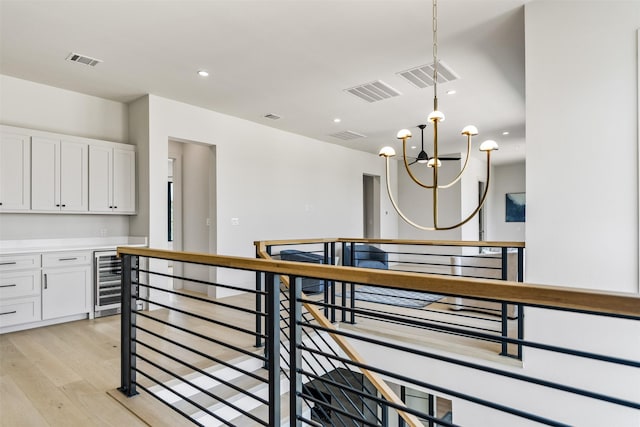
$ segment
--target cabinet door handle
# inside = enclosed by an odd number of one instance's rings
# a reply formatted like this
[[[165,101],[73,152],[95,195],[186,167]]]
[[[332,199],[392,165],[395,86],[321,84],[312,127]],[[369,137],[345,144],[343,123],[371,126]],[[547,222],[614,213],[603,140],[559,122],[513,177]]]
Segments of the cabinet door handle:
[[[60,204],[57,204],[54,206],[59,207],[60,207]]]
[[[14,261],[9,261],[11,262],[0,262],[0,265],[14,265],[18,262]]]
[[[1,288],[16,287],[18,285],[16,284],[8,284],[4,285],[0,285],[0,289]]]
[[[66,204],[63,204],[60,206],[65,207],[66,207]]]
[[[68,258],[59,258],[59,261],[69,261],[76,260],[79,258],[75,257],[70,257]]]
[[[44,277],[44,289],[46,290],[48,288],[48,284],[47,275],[45,272]]]
[[[15,311],[13,311],[0,313],[0,317],[2,315],[7,315],[14,314],[18,311],[13,310]]]

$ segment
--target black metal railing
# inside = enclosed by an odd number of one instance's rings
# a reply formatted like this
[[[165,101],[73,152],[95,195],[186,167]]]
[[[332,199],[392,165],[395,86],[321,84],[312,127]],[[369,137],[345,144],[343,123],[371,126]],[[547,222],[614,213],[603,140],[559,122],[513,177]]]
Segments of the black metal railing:
[[[263,244],[269,256],[275,259],[332,265],[337,263],[341,265],[424,274],[437,274],[446,276],[504,280],[519,282],[524,282],[524,245],[520,242],[473,242],[409,241],[370,239],[311,239],[302,241],[255,242]],[[382,288],[358,287],[353,283],[328,281],[306,278],[303,282],[303,291],[322,299],[325,316],[333,321],[356,324],[356,317],[375,319],[379,322],[403,323],[402,317],[394,316],[387,308],[403,307],[407,318],[430,320],[432,324],[445,326],[428,329],[440,333],[445,338],[452,333],[446,326],[458,327],[471,332],[476,331],[483,335],[468,334],[458,335],[484,342],[497,342],[496,352],[501,355],[522,359],[522,347],[517,344],[510,344],[506,338],[524,338],[524,311],[522,305],[506,304],[491,300],[416,294],[409,291],[392,291]],[[407,328],[415,328],[415,323],[406,322]],[[467,341],[469,345],[474,346],[473,342]]]
[[[636,296],[497,281],[294,262],[287,262],[128,248],[122,250],[124,283],[123,301],[122,390],[127,396],[143,390],[197,424],[242,425],[383,426],[534,425],[610,425],[635,427],[640,417],[638,331],[640,323],[640,297]],[[450,336],[493,343],[493,333],[406,313],[405,307],[383,310],[363,304],[353,307],[322,298],[321,293],[306,295],[304,286],[315,285],[310,279],[336,284],[353,283],[356,290],[368,287],[483,300],[524,307],[531,322],[527,338],[503,337],[508,346],[521,346],[524,361],[501,357],[487,358],[480,352],[459,352],[429,338],[429,334],[445,332]],[[166,259],[214,268],[217,280],[172,274],[161,262]],[[166,285],[165,279],[235,291],[246,293],[228,298],[210,298]],[[324,314],[333,310],[357,317],[355,326],[346,322],[336,326]],[[412,405],[407,391],[429,395],[427,407]],[[219,366],[235,371],[233,381],[219,372]],[[238,404],[240,394],[254,403],[250,409]],[[150,267],[138,268],[138,257],[144,255]],[[255,316],[261,315],[261,333],[253,328]],[[562,328],[550,331],[543,326],[562,321]],[[256,292],[262,299],[262,311],[255,310]],[[265,349],[256,350],[256,335]],[[433,402],[448,402],[442,410]],[[254,361],[254,368],[246,368],[247,360]],[[261,287],[252,282],[259,274]],[[150,306],[138,310],[141,301]],[[617,331],[613,341],[610,330]]]
[[[201,279],[202,274],[180,275],[140,266],[157,264],[158,258],[123,255],[122,332],[122,380],[120,390],[128,396],[136,395],[140,389],[198,425],[234,425],[243,418],[254,425],[272,426],[281,419],[280,406],[271,402],[280,402],[280,357],[267,357],[280,351],[279,301],[273,292],[249,290],[233,285]],[[181,286],[193,285],[253,293],[265,298],[264,310],[254,311],[252,299],[230,304],[223,299],[211,299],[201,293],[173,289],[170,281],[181,281]],[[257,315],[265,326],[262,333],[247,327]],[[265,354],[256,351],[253,347],[256,337],[268,343]],[[265,280],[274,282],[274,274],[264,273]],[[254,410],[259,407],[268,408],[266,415]],[[173,260],[174,268],[181,262]],[[182,263],[193,266],[199,263]],[[153,308],[141,310],[140,306]]]

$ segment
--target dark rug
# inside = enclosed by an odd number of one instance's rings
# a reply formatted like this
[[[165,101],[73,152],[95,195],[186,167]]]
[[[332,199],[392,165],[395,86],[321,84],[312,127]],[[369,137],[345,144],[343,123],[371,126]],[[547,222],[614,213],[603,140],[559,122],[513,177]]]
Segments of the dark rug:
[[[391,288],[385,288],[370,286],[359,286],[355,292],[355,299],[358,300],[410,308],[421,308],[430,304],[443,298],[442,295],[433,294],[402,290]],[[347,298],[351,295],[347,290],[346,294]]]

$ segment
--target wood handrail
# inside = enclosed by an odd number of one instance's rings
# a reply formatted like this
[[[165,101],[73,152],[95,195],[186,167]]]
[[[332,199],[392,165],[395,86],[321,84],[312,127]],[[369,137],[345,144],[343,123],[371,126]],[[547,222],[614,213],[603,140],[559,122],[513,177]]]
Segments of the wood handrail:
[[[362,373],[385,399],[402,407],[406,407],[406,405],[379,375],[364,368],[360,368]],[[355,348],[341,335],[332,332],[328,332],[333,341],[343,350],[349,359],[362,365],[366,365],[366,361],[362,358]],[[336,331],[335,327],[331,322],[315,305],[303,302],[303,306],[321,326],[331,331]],[[399,410],[398,413],[410,427],[419,427],[423,425],[417,417],[411,414]],[[273,259],[266,251],[266,245],[259,245],[257,248],[257,254],[264,259]],[[280,280],[288,289],[290,286],[289,276],[281,276]],[[306,300],[306,295],[301,290],[302,298]]]
[[[525,248],[525,242],[519,241],[463,241],[441,240],[411,240],[389,239],[342,238],[333,239],[329,238],[319,238],[317,239],[302,239],[280,240],[257,241],[253,242],[256,247],[261,244],[268,246],[277,246],[321,243],[347,243],[351,242],[358,243],[381,244],[417,245],[428,246],[443,246],[466,247],[490,247]]]
[[[206,265],[267,272],[284,275],[318,278],[343,282],[375,285],[449,295],[505,301],[511,303],[561,308],[605,314],[612,314],[640,318],[640,295],[628,293],[592,290],[558,286],[540,285],[489,279],[479,279],[443,276],[432,274],[401,272],[386,270],[368,269],[288,261],[247,258],[187,252],[178,252],[165,250],[130,247],[118,247],[118,255],[125,254],[196,263]]]

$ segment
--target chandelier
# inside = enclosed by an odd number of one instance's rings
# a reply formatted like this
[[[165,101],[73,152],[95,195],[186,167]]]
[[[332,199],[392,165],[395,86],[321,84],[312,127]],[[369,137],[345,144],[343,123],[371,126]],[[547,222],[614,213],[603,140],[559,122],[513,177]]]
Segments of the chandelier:
[[[412,136],[410,130],[402,129],[397,134],[397,138],[402,140],[404,165],[409,176],[418,186],[432,191],[433,217],[433,225],[429,227],[420,225],[410,219],[401,211],[392,194],[390,180],[390,158],[396,155],[395,150],[391,147],[383,147],[378,154],[385,158],[387,191],[393,207],[404,221],[417,228],[425,231],[450,230],[464,225],[480,211],[486,199],[490,182],[491,151],[498,149],[498,144],[492,140],[486,140],[480,145],[479,150],[486,152],[487,160],[486,185],[482,196],[476,209],[467,217],[455,225],[440,226],[438,220],[438,190],[450,188],[460,180],[469,162],[472,136],[479,134],[477,128],[472,125],[465,126],[460,133],[467,137],[467,149],[464,163],[458,175],[450,182],[446,184],[440,184],[438,177],[438,171],[442,164],[439,157],[438,136],[438,125],[445,120],[444,114],[438,110],[437,85],[438,64],[437,13],[437,0],[433,0],[432,6],[433,12],[432,28],[433,32],[433,82],[434,94],[433,99],[434,111],[428,115],[428,122],[433,125],[433,157],[428,158],[423,147],[416,161],[419,165],[426,163],[428,167],[432,169],[432,185],[425,184],[418,179],[411,170],[406,151],[407,140]],[[420,125],[421,130],[425,129]]]

